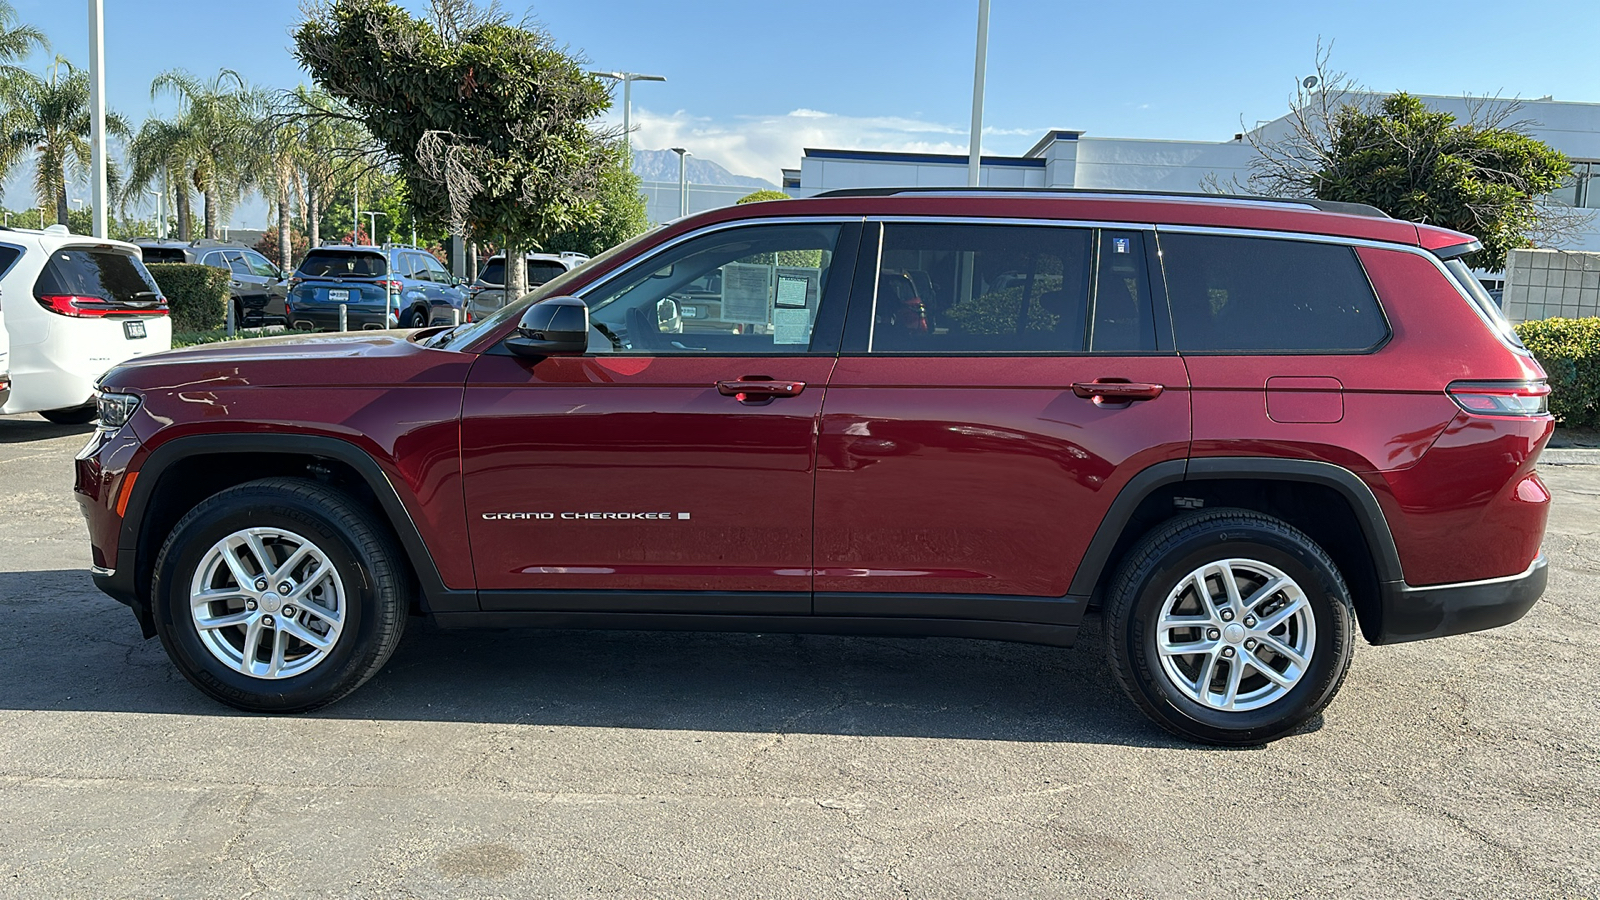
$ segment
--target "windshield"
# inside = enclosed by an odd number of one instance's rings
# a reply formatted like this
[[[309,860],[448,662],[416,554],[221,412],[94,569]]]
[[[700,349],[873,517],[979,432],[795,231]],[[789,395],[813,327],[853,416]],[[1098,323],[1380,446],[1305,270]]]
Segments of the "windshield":
[[[561,295],[579,272],[587,270],[598,264],[602,270],[611,259],[624,257],[655,233],[653,228],[602,253],[583,266],[564,273],[481,320],[465,324],[441,333],[430,340],[427,346],[459,351],[480,336],[495,331],[503,322],[519,320],[529,306],[547,297]]]

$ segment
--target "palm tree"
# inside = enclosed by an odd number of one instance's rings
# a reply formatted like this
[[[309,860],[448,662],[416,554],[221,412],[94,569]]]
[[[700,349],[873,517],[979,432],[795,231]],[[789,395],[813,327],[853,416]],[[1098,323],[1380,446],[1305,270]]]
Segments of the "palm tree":
[[[177,221],[177,235],[184,240],[192,238],[190,174],[193,167],[192,141],[184,123],[175,118],[167,119],[152,117],[144,122],[127,147],[129,170],[123,195],[124,206],[133,201],[139,200],[152,184],[159,184],[162,194],[175,201],[173,207]]]
[[[361,151],[371,139],[336,98],[319,89],[308,89],[302,85],[294,89],[292,102],[301,120],[302,140],[301,181],[304,192],[304,212],[311,246],[318,246],[321,238],[321,219],[329,197],[337,190],[351,186],[361,165]]]
[[[34,50],[49,50],[49,43],[44,34],[33,26],[20,24],[17,13],[11,4],[0,0],[0,83],[8,84],[21,77],[29,74],[16,63],[26,58]]]
[[[280,92],[257,124],[257,153],[251,164],[253,179],[269,204],[276,207],[279,259],[281,266],[286,270],[292,269],[292,201],[302,183],[302,163],[306,155],[305,139],[307,120],[302,114],[294,92]]]
[[[167,93],[179,100],[177,123],[192,165],[189,177],[204,199],[204,233],[207,238],[217,238],[221,221],[229,212],[251,180],[251,159],[258,154],[254,145],[263,97],[233,70],[223,69],[213,78],[206,82],[183,70],[171,70],[158,75],[151,87],[152,100]]]
[[[33,185],[39,207],[56,206],[58,224],[68,224],[67,185],[84,176],[91,166],[90,129],[90,86],[88,74],[57,56],[47,80],[30,75],[13,78],[6,91],[12,106],[0,120],[0,171],[7,173],[31,154],[34,162]],[[130,136],[128,125],[119,114],[106,112],[106,133],[125,138]],[[108,165],[108,187],[113,198],[121,185],[117,168]]]

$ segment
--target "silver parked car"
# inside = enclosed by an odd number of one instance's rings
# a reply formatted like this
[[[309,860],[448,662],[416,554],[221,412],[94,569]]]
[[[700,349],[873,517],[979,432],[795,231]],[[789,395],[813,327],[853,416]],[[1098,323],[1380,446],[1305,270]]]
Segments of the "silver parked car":
[[[501,308],[508,302],[505,290],[505,255],[501,253],[493,256],[484,263],[477,278],[469,288],[468,303],[469,319],[476,320]],[[578,267],[590,259],[587,255],[571,252],[554,253],[527,253],[525,258],[528,269],[528,287],[532,289],[542,285],[558,276]]]

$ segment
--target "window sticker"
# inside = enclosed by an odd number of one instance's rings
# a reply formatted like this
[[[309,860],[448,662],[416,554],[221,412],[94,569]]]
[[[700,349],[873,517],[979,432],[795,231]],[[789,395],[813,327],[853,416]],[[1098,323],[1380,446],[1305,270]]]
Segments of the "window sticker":
[[[1123,237],[1113,237],[1112,241],[1114,254],[1128,254],[1131,250],[1131,242],[1129,238]]]
[[[774,310],[773,344],[801,345],[809,344],[811,328],[811,311],[804,308],[787,308],[781,307]]]
[[[773,270],[772,266],[729,263],[723,267],[722,286],[722,308],[721,317],[722,321],[752,324],[768,324],[772,298],[772,284]]]
[[[776,306],[780,308],[803,308],[808,305],[807,301],[809,290],[810,279],[805,277],[786,274],[779,274],[777,278]]]

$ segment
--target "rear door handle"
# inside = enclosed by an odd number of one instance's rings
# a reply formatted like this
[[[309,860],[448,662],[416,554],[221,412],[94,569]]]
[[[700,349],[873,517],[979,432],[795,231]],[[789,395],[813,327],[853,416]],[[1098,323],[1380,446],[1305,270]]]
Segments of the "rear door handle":
[[[781,381],[764,378],[748,376],[737,380],[720,381],[716,384],[720,394],[742,400],[763,400],[779,397],[795,396],[802,392],[807,383],[800,381]]]
[[[1091,399],[1098,403],[1115,402],[1128,402],[1153,399],[1163,394],[1164,386],[1160,384],[1097,380],[1092,382],[1079,382],[1072,385],[1073,393],[1080,398]]]

